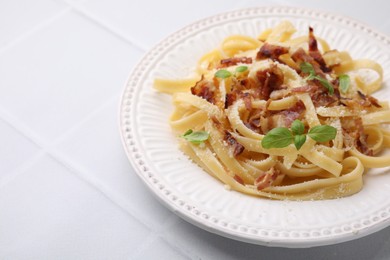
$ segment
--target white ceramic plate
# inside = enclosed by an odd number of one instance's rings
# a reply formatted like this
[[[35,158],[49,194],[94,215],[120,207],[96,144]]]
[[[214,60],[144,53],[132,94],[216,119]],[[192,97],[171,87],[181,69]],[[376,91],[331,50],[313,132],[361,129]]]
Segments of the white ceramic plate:
[[[385,70],[385,87],[377,94],[382,99],[390,99],[388,86],[390,74],[390,39],[365,25],[345,17],[317,11],[287,7],[265,7],[235,11],[214,16],[197,22],[171,35],[150,51],[135,68],[128,81],[122,99],[120,117],[121,134],[127,155],[138,175],[163,204],[187,221],[211,232],[242,241],[264,245],[290,247],[307,247],[337,243],[361,237],[388,226],[390,222],[390,171],[382,170],[377,174],[370,172],[364,176],[364,189],[357,194],[346,198],[333,200],[300,202],[278,201],[251,197],[232,191],[225,190],[223,185],[192,163],[178,150],[176,138],[171,132],[168,122],[172,109],[170,96],[154,92],[152,88],[153,78],[185,78],[190,74],[201,55],[218,46],[225,37],[234,34],[257,36],[262,30],[273,26],[282,20],[287,19],[297,27],[299,34],[306,34],[309,25],[313,26],[316,35],[326,39],[332,48],[349,51],[353,58],[367,58],[375,60],[381,64]]]

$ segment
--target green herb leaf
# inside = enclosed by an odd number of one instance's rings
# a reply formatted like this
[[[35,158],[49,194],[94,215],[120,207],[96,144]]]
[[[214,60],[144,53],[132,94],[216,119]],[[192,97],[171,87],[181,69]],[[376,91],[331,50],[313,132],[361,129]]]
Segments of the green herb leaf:
[[[336,135],[337,131],[337,129],[331,126],[327,125],[319,125],[310,129],[308,133],[309,137],[318,142],[325,142],[334,139]]]
[[[219,70],[215,73],[215,77],[223,79],[230,77],[232,75],[229,71],[222,69],[223,70]]]
[[[333,95],[334,93],[334,89],[332,84],[327,80],[319,76],[315,76],[314,78],[320,82],[323,87],[325,87],[328,91],[330,95]]]
[[[192,143],[196,144],[200,144],[205,141],[209,138],[209,133],[205,131],[198,131],[194,132],[191,128],[184,133],[182,137],[186,140]]]
[[[304,134],[305,127],[303,123],[299,120],[294,120],[291,126],[291,131],[292,129],[293,134],[297,135],[301,135]]]
[[[279,127],[273,129],[266,134],[262,140],[261,144],[263,148],[267,149],[272,148],[281,148],[285,147],[289,145],[293,142],[293,136],[291,132],[288,128],[283,127]]]
[[[303,62],[300,64],[300,68],[302,72],[309,74],[309,78],[312,74],[313,76],[315,75],[315,71],[313,66],[309,63],[307,62]]]
[[[339,76],[339,87],[342,93],[346,93],[350,85],[350,79],[349,75],[344,74]]]
[[[294,144],[298,151],[300,149],[305,142],[306,140],[306,135],[302,134],[298,135],[295,135],[294,138]]]
[[[240,66],[236,67],[235,71],[240,73],[244,72],[248,70],[248,67],[246,66]]]
[[[186,136],[192,133],[194,131],[191,129],[187,130],[183,135],[184,136]]]
[[[303,62],[300,64],[300,68],[302,72],[309,74],[309,76],[304,80],[311,80],[315,79],[319,81],[323,87],[324,86],[327,89],[330,95],[333,95],[334,93],[334,89],[331,83],[327,80],[317,75],[316,74],[316,73],[313,66],[309,63],[307,62]]]

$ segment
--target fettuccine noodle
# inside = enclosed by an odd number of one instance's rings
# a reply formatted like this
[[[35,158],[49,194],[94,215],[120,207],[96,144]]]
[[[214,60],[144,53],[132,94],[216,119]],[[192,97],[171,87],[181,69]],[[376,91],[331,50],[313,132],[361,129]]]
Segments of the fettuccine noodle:
[[[172,94],[175,108],[170,120],[170,124],[175,134],[182,135],[188,130],[208,132],[208,140],[196,143],[180,138],[180,148],[195,162],[211,175],[222,182],[230,189],[250,195],[274,199],[308,200],[332,199],[351,195],[361,190],[363,186],[363,174],[366,168],[390,167],[390,156],[385,152],[390,146],[390,131],[386,128],[390,121],[390,112],[388,103],[377,100],[370,95],[382,86],[383,68],[373,60],[355,60],[345,51],[332,50],[324,39],[316,38],[311,27],[308,36],[293,37],[296,30],[290,22],[285,21],[273,28],[264,31],[256,38],[240,35],[233,35],[226,38],[219,48],[211,51],[200,58],[196,68],[198,76],[181,80],[163,79],[155,79],[155,89],[161,92]],[[263,148],[262,141],[269,131],[278,127],[290,128],[293,120],[300,120],[304,125],[306,132],[315,126],[330,125],[338,131],[331,141],[318,142],[308,137],[299,149],[293,144],[278,148]],[[307,73],[301,69],[302,63],[308,63],[319,77],[330,84],[332,91],[317,79],[308,78]],[[341,74],[350,80],[345,90],[341,86]],[[374,75],[374,80],[368,80],[363,76],[363,70]],[[221,71],[226,75],[218,76]]]

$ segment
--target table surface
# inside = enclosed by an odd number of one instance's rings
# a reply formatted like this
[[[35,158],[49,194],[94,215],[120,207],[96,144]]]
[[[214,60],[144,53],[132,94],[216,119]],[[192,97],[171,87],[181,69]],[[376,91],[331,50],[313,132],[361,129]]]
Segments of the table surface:
[[[151,194],[136,175],[128,162],[121,144],[118,127],[118,112],[120,96],[129,73],[148,50],[167,35],[196,20],[222,12],[247,7],[270,5],[299,6],[334,12],[354,18],[390,35],[389,1],[376,1],[369,5],[363,0],[356,1],[254,0],[181,1],[177,0],[156,1],[52,0],[9,0],[0,2],[0,242],[0,259],[264,259],[390,259],[390,227],[361,239],[336,245],[303,249],[272,248],[248,244],[215,235],[187,223],[161,205]]]

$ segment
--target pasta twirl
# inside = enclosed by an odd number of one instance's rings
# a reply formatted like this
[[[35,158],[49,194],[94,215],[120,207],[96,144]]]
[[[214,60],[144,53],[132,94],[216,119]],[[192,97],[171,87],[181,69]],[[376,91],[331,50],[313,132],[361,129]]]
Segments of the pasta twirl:
[[[184,137],[180,139],[180,148],[195,162],[211,175],[232,189],[250,195],[273,199],[310,200],[331,199],[352,195],[363,188],[363,173],[366,168],[385,167],[390,166],[390,155],[385,154],[390,146],[390,131],[385,128],[390,122],[390,112],[388,103],[376,99],[370,95],[381,87],[383,71],[379,64],[370,60],[355,60],[345,51],[331,50],[327,41],[315,37],[313,29],[309,28],[308,36],[292,37],[296,31],[291,23],[284,21],[275,27],[262,32],[258,38],[239,35],[233,35],[226,38],[217,49],[213,50],[201,57],[196,67],[197,77],[178,80],[156,79],[155,87],[158,91],[172,94],[175,110],[170,119],[170,125],[175,133]],[[367,80],[361,74],[362,69],[375,75],[373,80]],[[201,142],[195,139],[200,132],[203,138]]]

